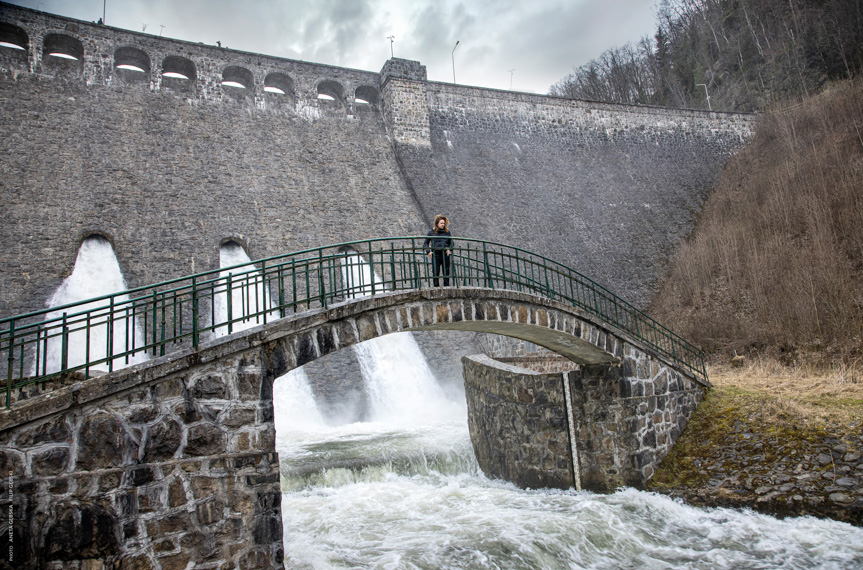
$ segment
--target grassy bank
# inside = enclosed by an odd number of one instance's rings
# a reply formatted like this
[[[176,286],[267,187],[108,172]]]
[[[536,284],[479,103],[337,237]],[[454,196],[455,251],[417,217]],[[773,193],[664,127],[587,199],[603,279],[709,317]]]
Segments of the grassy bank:
[[[774,360],[760,359],[740,369],[723,365],[711,367],[709,373],[714,386],[692,417],[686,429],[649,484],[651,490],[680,496],[695,504],[718,506],[747,507],[779,515],[815,514],[863,525],[863,458],[863,367],[839,365],[831,369],[785,366]]]

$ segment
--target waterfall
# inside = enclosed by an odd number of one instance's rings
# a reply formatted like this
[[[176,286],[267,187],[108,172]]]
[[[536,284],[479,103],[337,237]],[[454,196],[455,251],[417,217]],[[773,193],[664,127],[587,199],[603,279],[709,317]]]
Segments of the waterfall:
[[[268,311],[267,322],[278,318],[278,312],[270,310],[272,306],[270,296],[265,286],[261,272],[256,268],[243,248],[235,242],[227,242],[220,248],[220,268],[242,265],[219,273],[220,280],[215,290],[213,303],[214,325],[227,323],[229,319],[229,302],[228,287],[230,282],[230,321],[231,319],[230,332],[237,332],[263,324],[263,315],[249,316],[262,311]],[[228,324],[215,327],[213,333],[216,338],[229,334]]]
[[[73,270],[47,302],[49,308],[77,302],[127,290],[127,286],[110,242],[99,236],[92,236],[82,241]],[[109,328],[108,323],[109,312],[107,299],[66,310],[72,321],[78,321],[72,314],[94,310],[102,306],[106,309],[93,314],[90,319],[89,344],[85,322],[70,322],[67,347],[67,368],[78,366],[90,361],[107,358]],[[133,317],[121,307],[113,312],[111,329],[112,337],[111,354],[121,353],[144,345],[143,332]],[[52,335],[47,341],[47,347],[32,371],[41,374],[59,371],[62,367],[62,337]],[[112,359],[112,368],[116,369],[146,361],[148,356],[143,351],[136,354]],[[53,311],[47,314],[46,320],[61,319],[64,311]],[[115,296],[115,305],[120,305],[129,300],[129,295]],[[108,370],[107,363],[96,365],[100,369]]]
[[[274,382],[273,392],[275,416],[274,421],[277,434],[283,434],[293,432],[314,430],[325,425],[324,419],[318,409],[310,385],[308,377],[302,368],[297,368],[278,378]]]
[[[373,419],[381,421],[412,425],[438,420],[457,412],[459,405],[447,399],[445,393],[438,383],[416,341],[409,332],[392,334],[366,341],[354,347],[357,355],[366,385]]]
[[[384,289],[382,281],[378,275],[373,272],[369,264],[356,252],[352,250],[347,250],[341,260],[341,270],[342,276],[346,289],[346,297],[350,299],[354,299],[365,296],[371,295],[373,291],[372,283],[374,283],[374,292],[380,292]]]

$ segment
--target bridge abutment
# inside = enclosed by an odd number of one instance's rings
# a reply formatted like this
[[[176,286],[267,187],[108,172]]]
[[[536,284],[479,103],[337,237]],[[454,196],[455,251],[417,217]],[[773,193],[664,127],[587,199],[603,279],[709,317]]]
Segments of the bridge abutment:
[[[677,439],[703,396],[703,387],[632,346],[625,346],[623,365],[603,364],[577,367],[572,361],[524,358],[495,360],[483,355],[463,357],[465,389],[468,405],[471,439],[480,467],[489,477],[504,479],[524,488],[563,488],[580,487],[594,491],[610,491],[621,486],[642,488]],[[573,461],[572,450],[576,450],[577,461]],[[573,429],[568,426],[571,413]]]

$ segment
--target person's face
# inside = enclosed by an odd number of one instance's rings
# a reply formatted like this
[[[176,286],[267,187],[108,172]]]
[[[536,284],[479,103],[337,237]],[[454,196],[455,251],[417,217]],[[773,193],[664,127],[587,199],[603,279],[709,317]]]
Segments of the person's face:
[[[438,229],[439,229],[443,230],[445,227],[446,220],[442,218],[438,221],[437,225]]]

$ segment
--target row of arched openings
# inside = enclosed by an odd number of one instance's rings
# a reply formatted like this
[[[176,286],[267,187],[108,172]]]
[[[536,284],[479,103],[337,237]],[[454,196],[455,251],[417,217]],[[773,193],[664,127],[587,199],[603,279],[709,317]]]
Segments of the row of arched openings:
[[[43,64],[82,68],[84,55],[84,45],[76,38],[65,34],[49,33],[43,39]],[[150,57],[141,49],[123,45],[114,51],[114,68],[125,81],[147,81],[152,70]],[[183,82],[195,83],[197,77],[196,65],[190,59],[170,54],[163,59],[161,67],[162,78]],[[0,47],[12,52],[19,52],[25,61],[29,47],[28,34],[20,27],[0,21]],[[239,66],[228,66],[222,72],[221,86],[232,89],[253,91],[256,86],[252,71]],[[273,72],[265,76],[263,88],[265,92],[280,95],[294,96],[294,82],[288,74]],[[341,102],[347,99],[344,87],[338,81],[324,80],[317,85],[317,95],[320,100]],[[354,99],[356,103],[378,104],[379,90],[372,85],[362,85],[355,90]]]

